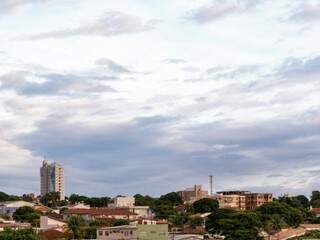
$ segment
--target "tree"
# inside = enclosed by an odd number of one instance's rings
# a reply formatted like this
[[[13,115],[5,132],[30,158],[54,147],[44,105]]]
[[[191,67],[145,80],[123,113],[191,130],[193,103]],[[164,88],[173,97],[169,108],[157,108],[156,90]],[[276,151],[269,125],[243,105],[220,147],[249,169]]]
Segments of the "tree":
[[[259,215],[254,212],[240,212],[230,211],[227,209],[217,209],[216,212],[211,214],[206,222],[206,228],[210,233],[215,234],[219,234],[225,236],[225,239],[232,240],[236,239],[239,240],[254,240],[261,239],[259,235],[260,229],[262,226]]]
[[[175,206],[178,205],[182,204],[183,202],[181,197],[176,192],[172,192],[161,196],[159,199],[161,201],[167,202],[170,203]]]
[[[107,207],[111,200],[109,197],[104,197],[96,198],[98,197],[90,198],[85,196],[81,196],[76,194],[72,194],[69,198],[69,201],[71,204],[82,203],[89,205],[91,206],[89,207]]]
[[[36,226],[39,222],[40,215],[32,208],[27,206],[23,207],[22,207],[18,209],[17,209],[13,215],[14,220],[25,222],[32,224],[32,226]]]
[[[83,228],[86,226],[86,222],[85,221],[82,217],[78,216],[71,216],[68,221],[68,228],[72,231],[73,237],[73,239],[80,239],[84,238]]]
[[[134,194],[135,201],[135,205],[138,206],[153,206],[155,201],[155,199],[149,196],[148,195],[144,196],[140,194],[136,194],[135,196]]]
[[[21,200],[21,198],[17,196],[11,195],[9,195],[3,192],[0,192],[0,202],[11,201],[16,201]]]
[[[320,192],[318,191],[313,191],[312,194],[311,198],[310,203],[313,208],[319,208],[320,206]]]
[[[0,240],[39,240],[39,238],[35,232],[31,229],[16,230],[8,229],[7,227],[4,231],[0,232]]]
[[[184,216],[178,213],[177,213],[170,215],[168,219],[170,223],[174,225],[176,227],[183,227],[184,222],[185,224],[186,218]]]
[[[113,226],[118,226],[129,225],[130,221],[129,223],[129,220],[123,219],[117,219],[113,224]]]
[[[269,237],[269,239],[271,239],[271,235],[278,234],[281,230],[282,228],[286,226],[286,224],[283,219],[282,219],[280,215],[276,214],[272,215],[271,215],[268,220],[265,221],[264,224],[263,228],[267,233]]]
[[[60,197],[60,193],[58,192],[52,192],[48,193],[41,197],[40,201],[43,205],[53,208],[51,207],[55,207],[59,206]]]
[[[277,201],[272,201],[274,202],[267,203],[257,208],[255,212],[260,213],[263,221],[264,221],[269,219],[271,215],[277,214],[281,217],[288,226],[296,227],[300,225],[303,221],[304,219],[303,213],[301,210],[292,207],[286,203],[281,202]]]
[[[192,204],[192,211],[195,213],[203,213],[212,212],[218,209],[219,208],[219,204],[217,200],[214,199],[204,198],[197,201]]]

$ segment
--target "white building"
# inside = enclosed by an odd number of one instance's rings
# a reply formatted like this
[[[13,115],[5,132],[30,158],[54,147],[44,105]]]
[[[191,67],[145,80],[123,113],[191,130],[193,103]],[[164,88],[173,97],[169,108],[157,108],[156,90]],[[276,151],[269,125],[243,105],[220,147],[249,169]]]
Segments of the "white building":
[[[67,227],[67,223],[62,220],[63,219],[58,219],[51,216],[40,216],[40,229],[43,230],[54,229],[58,228],[63,229],[66,227]]]
[[[0,203],[0,214],[6,214],[10,215],[14,214],[16,210],[22,207],[34,207],[34,204],[29,202],[23,201],[10,201],[8,202],[4,202]]]
[[[64,187],[65,183],[64,176],[64,170],[62,166],[62,165],[55,163],[51,164],[47,161],[43,161],[42,166],[40,170],[41,180],[41,196],[43,196],[48,193],[53,192],[59,192],[60,194],[60,200],[64,200],[65,198],[65,191]]]

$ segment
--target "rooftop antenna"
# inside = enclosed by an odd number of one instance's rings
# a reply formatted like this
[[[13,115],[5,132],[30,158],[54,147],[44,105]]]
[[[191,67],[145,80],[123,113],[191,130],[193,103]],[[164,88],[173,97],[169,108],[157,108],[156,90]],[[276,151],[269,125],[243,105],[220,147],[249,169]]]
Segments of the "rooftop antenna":
[[[212,197],[213,193],[213,175],[209,175],[210,181],[210,194]]]

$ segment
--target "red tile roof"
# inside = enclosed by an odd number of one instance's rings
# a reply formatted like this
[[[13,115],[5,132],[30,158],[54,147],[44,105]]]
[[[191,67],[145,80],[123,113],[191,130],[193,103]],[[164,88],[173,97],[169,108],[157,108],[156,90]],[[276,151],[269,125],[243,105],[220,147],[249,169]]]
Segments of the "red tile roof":
[[[69,209],[63,212],[63,214],[85,215],[89,215],[102,216],[100,215],[109,216],[137,216],[138,214],[130,212],[129,210],[125,209],[118,209],[100,208],[92,208],[90,209]]]
[[[320,214],[320,208],[312,208],[312,210],[311,211],[317,214]]]

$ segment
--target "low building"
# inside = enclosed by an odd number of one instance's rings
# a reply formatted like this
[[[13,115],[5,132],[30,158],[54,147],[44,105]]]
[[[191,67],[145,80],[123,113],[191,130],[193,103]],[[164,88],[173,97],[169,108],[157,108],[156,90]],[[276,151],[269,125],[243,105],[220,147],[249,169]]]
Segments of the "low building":
[[[106,240],[138,240],[138,228],[134,226],[118,226],[116,227],[108,227],[98,228],[97,231],[97,239]]]
[[[5,222],[0,222],[0,232],[7,228],[13,229],[14,230],[27,229],[31,228],[31,224],[29,223],[21,223],[9,221],[3,221]]]
[[[154,215],[150,207],[148,206],[133,206],[128,209],[132,212],[137,214],[139,218],[153,218],[154,216]]]
[[[85,220],[106,219],[119,219],[134,220],[138,218],[137,214],[132,212],[127,209],[120,209],[100,208],[92,208],[88,209],[68,209],[62,213],[64,221],[68,219],[72,216],[80,216],[84,218]]]
[[[89,205],[82,203],[77,203],[73,205],[70,205],[66,208],[71,209],[89,209],[91,208],[90,205]]]
[[[185,203],[192,203],[203,198],[205,198],[209,196],[208,191],[202,190],[202,186],[200,185],[196,185],[192,188],[188,188],[184,190],[180,191],[177,192],[177,193],[182,199]]]
[[[138,239],[141,240],[168,240],[168,224],[142,224],[137,226],[138,228]]]
[[[67,225],[67,224],[62,218],[51,215],[52,216],[48,215],[50,216],[40,216],[40,230],[57,229],[63,229],[68,226]]]
[[[23,201],[7,201],[9,202],[4,202],[0,203],[0,214],[4,214],[13,215],[16,211],[18,209],[22,207],[34,207],[34,204],[29,202]]]
[[[135,198],[133,197],[126,197],[121,196],[113,198],[113,203],[108,204],[108,207],[111,208],[125,208],[134,207],[135,203]]]

